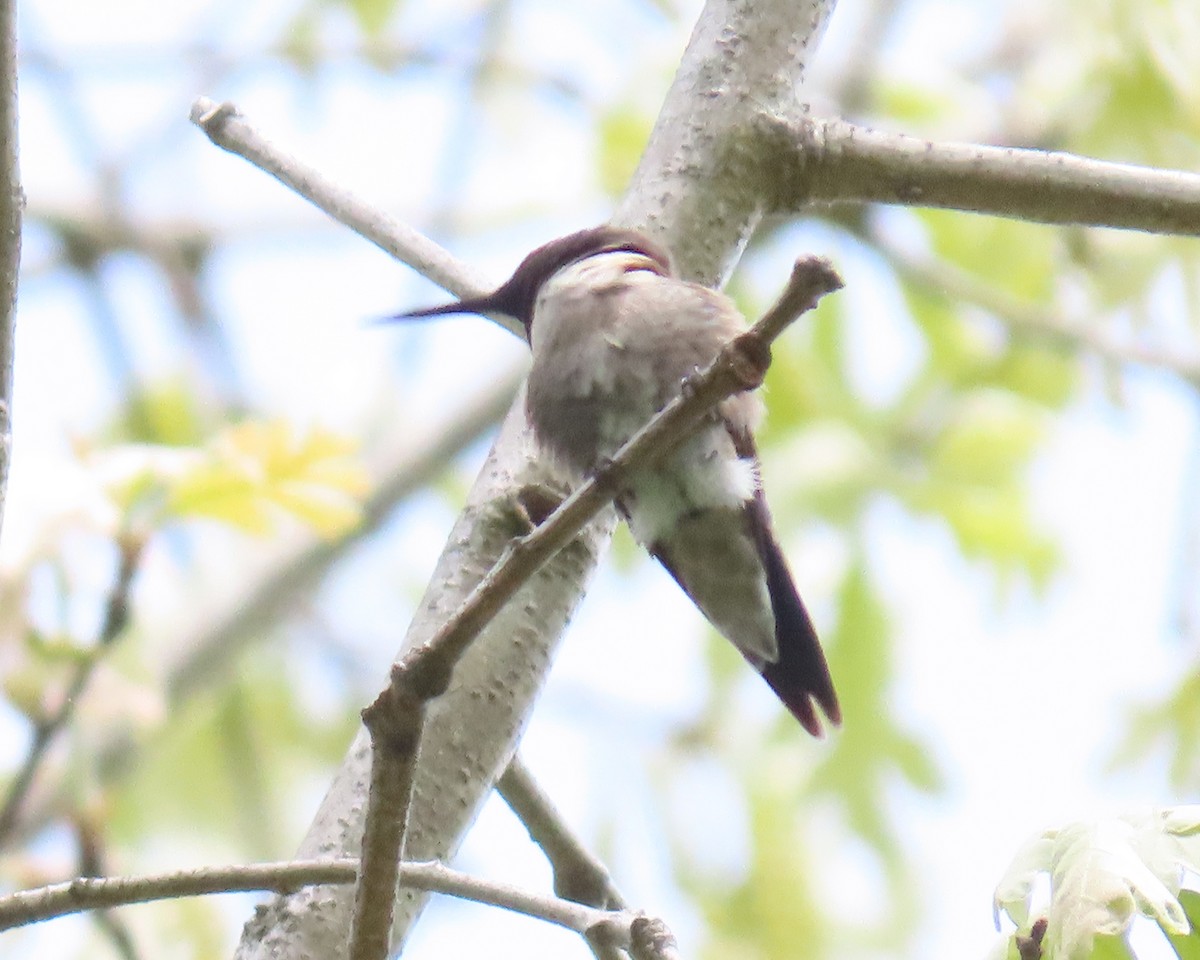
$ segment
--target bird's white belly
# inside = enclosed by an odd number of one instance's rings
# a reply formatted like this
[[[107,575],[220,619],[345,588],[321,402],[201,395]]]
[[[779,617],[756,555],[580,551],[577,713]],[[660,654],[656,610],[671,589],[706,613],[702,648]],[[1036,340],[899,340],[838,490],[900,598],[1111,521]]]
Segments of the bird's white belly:
[[[639,472],[630,483],[630,496],[626,499],[630,528],[635,538],[644,545],[653,544],[672,531],[681,517],[701,511],[716,509],[739,509],[756,494],[759,480],[755,461],[737,458],[725,429],[713,426],[703,428],[701,433],[685,442],[666,462]]]

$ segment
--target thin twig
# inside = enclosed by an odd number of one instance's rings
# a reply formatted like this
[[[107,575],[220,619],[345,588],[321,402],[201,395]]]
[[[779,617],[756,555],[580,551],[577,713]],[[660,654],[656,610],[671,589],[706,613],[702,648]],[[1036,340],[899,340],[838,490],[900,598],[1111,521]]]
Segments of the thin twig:
[[[270,141],[240,113],[233,103],[218,104],[207,97],[199,97],[192,105],[190,118],[217,146],[242,157],[271,175],[338,221],[460,298],[479,296],[489,291],[492,287],[440,246],[411,227],[381,212],[348,190],[333,183],[316,170]],[[520,324],[511,318],[495,316],[494,320],[516,334],[523,336]]]
[[[774,168],[792,172],[779,184],[774,213],[794,213],[813,203],[840,202],[860,203],[877,202],[988,213],[1046,223],[1100,226],[1185,235],[1200,235],[1200,175],[1097,160],[1067,153],[951,142],[933,142],[914,137],[878,131],[839,120],[793,119],[760,113],[755,128],[765,144]]]
[[[810,256],[797,261],[783,294],[752,329],[730,342],[707,369],[688,380],[680,394],[639,431],[609,461],[529,534],[517,542],[502,560],[484,577],[456,612],[428,642],[410,651],[392,668],[390,684],[363,714],[373,739],[373,766],[385,764],[396,781],[410,787],[425,704],[447,690],[453,667],[477,635],[534,573],[570,541],[624,486],[630,474],[666,455],[700,424],[716,404],[733,394],[760,386],[770,361],[770,345],[786,326],[815,305],[820,297],[841,287],[841,281],[827,260]],[[385,917],[390,927],[391,902],[395,879],[387,877],[388,863],[398,863],[404,840],[402,819],[381,807],[385,801],[373,791],[368,798],[366,835],[371,841],[372,882],[367,882],[366,863],[357,888],[354,932],[355,960],[372,960],[386,956],[386,934],[380,933]],[[406,816],[411,797],[388,796],[387,803],[397,804]]]
[[[528,831],[534,842],[542,849],[553,870],[553,889],[558,896],[602,909],[627,909],[627,903],[616,888],[608,871],[602,862],[589,851],[567,825],[547,794],[542,790],[518,755],[514,756],[497,783],[497,791]]]
[[[128,620],[130,591],[143,543],[140,538],[127,536],[118,543],[119,551],[118,570],[107,601],[104,617],[94,646],[78,664],[65,694],[56,711],[38,721],[26,756],[19,771],[13,780],[0,813],[0,847],[10,835],[16,825],[22,805],[32,785],[38,770],[53,740],[69,721],[99,662],[122,632]]]
[[[353,884],[358,872],[358,860],[351,858],[333,860],[313,860],[216,867],[137,877],[82,878],[0,897],[0,931],[85,911],[191,896],[248,891],[290,892],[304,886]],[[540,896],[497,882],[480,879],[432,862],[421,863],[407,862],[399,865],[398,876],[404,885],[518,912],[581,933],[605,923],[623,933],[626,944],[636,915],[620,911],[603,911],[565,900]]]

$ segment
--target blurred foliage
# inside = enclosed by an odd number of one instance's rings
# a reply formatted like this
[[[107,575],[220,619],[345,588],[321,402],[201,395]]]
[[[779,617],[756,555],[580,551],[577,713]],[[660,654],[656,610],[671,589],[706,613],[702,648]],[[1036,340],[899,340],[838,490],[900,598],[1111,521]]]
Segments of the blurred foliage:
[[[1115,767],[1140,765],[1150,758],[1166,755],[1170,782],[1182,794],[1194,793],[1200,784],[1200,670],[1193,666],[1181,679],[1176,689],[1168,695],[1162,703],[1143,707],[1135,712],[1128,725],[1125,738],[1115,752],[1113,763]]]
[[[1039,316],[1081,318],[1098,330],[1176,340],[1156,308],[1156,291],[1177,280],[1190,304],[1200,303],[1200,264],[1191,241],[1041,226],[939,211],[916,211],[899,220],[826,212],[819,223],[853,258],[883,265],[899,306],[864,325],[843,297],[830,298],[779,345],[768,382],[770,414],[759,440],[771,471],[770,501],[780,530],[832,530],[844,549],[826,638],[845,713],[856,720],[818,750],[781,713],[755,728],[739,693],[756,680],[725,642],[708,646],[712,698],[665,752],[667,771],[699,754],[715,759],[744,802],[746,861],[734,876],[706,870],[678,824],[662,816],[678,881],[704,921],[701,951],[712,958],[809,958],[905,952],[926,914],[895,800],[944,790],[943,759],[891,709],[898,625],[868,545],[880,502],[939,525],[999,592],[1018,583],[1043,591],[1057,572],[1060,554],[1029,501],[1029,471],[1058,417],[1083,395],[1090,359],[1082,345],[1039,325]],[[343,433],[296,427],[236,376],[247,340],[222,338],[223,319],[197,293],[244,236],[200,237],[216,251],[169,277],[161,222],[136,231],[144,212],[122,198],[167,136],[157,126],[138,151],[111,157],[62,91],[56,86],[67,141],[83,153],[111,231],[93,230],[93,210],[74,219],[33,196],[31,221],[46,235],[39,269],[84,290],[82,311],[118,400],[90,439],[73,436],[74,466],[44,484],[55,505],[0,575],[0,664],[10,713],[37,720],[88,646],[117,536],[136,525],[161,547],[121,649],[103,665],[72,729],[41,830],[78,808],[97,809],[117,868],[152,862],[159,842],[204,860],[213,848],[244,858],[286,855],[305,818],[296,797],[332,767],[355,722],[359,661],[312,596],[288,605],[288,623],[254,624],[248,644],[180,703],[170,693],[175,630],[208,619],[212,579],[227,589],[255,583],[264,560],[237,533],[284,537],[298,521],[331,538],[354,528],[366,479]],[[469,0],[439,8],[387,0],[300,0],[282,12],[277,33],[256,54],[219,34],[199,80],[230,80],[281,57],[271,82],[296,93],[306,123],[335,110],[364,63],[387,76],[394,94],[445,86],[449,133],[406,131],[421,148],[440,151],[425,222],[447,242],[478,236],[542,233],[603,210],[634,170],[693,13],[666,3],[572,10],[588,55],[532,48],[521,31],[526,3]],[[894,130],[934,130],[1184,169],[1200,167],[1200,4],[1062,0],[1011,16],[951,82],[897,69],[884,48],[860,51],[821,97],[836,106],[843,89],[868,91],[853,109]],[[1131,724],[1118,764],[1166,750],[1177,790],[1200,784],[1200,676],[1191,672],[1163,703],[1146,706]],[[178,367],[144,376],[103,272],[118,255],[143,260],[165,290],[155,322],[190,345]],[[190,956],[219,956],[227,949],[217,910],[206,900],[164,906],[139,933],[148,942],[187,942]],[[832,838],[859,851],[883,880],[850,914],[832,907],[822,855]],[[912,347],[886,391],[862,380],[863,333]],[[518,175],[546,155],[570,173],[571,207],[558,195],[521,193]],[[155,620],[157,591],[192,580],[168,630]],[[764,228],[746,264],[776,254],[788,227]],[[737,277],[739,302],[753,315],[773,293],[744,278]],[[449,475],[435,489],[449,503],[462,499],[463,478]],[[1092,955],[1127,956],[1124,939],[1102,937]],[[1197,956],[1196,937],[1167,931],[1181,958]],[[306,669],[320,674],[327,702],[316,706]],[[643,36],[678,18],[648,55]],[[899,24],[912,3],[876,6]],[[1195,920],[1198,898],[1183,891],[1178,903]],[[33,844],[21,857],[6,879],[40,856]],[[196,225],[178,224],[179,238],[196,247]],[[70,876],[75,865],[55,863],[47,872]],[[46,56],[42,68],[76,79]]]
[[[226,429],[205,448],[206,457],[174,480],[166,494],[167,514],[175,517],[202,516],[217,519],[251,534],[262,535],[274,530],[273,518],[280,513],[292,514],[329,538],[348,532],[360,519],[359,502],[368,490],[364,469],[349,455],[354,445],[321,430],[298,438],[288,424],[246,422]]]

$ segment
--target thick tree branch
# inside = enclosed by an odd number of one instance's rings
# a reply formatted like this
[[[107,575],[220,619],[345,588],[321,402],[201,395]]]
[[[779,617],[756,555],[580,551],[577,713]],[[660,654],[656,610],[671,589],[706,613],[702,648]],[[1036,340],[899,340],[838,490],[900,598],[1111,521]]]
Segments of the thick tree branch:
[[[1111,163],[1058,152],[931,141],[869,129],[839,120],[796,119],[760,112],[755,123],[766,144],[763,161],[781,174],[774,214],[798,213],[813,203],[846,202],[875,202],[980,212],[1046,223],[1116,227],[1163,233],[1200,235],[1200,174]]]
[[[17,126],[18,108],[16,18],[16,0],[0,0],[0,523],[3,517],[12,444],[12,425],[11,412],[13,377],[14,328],[21,247],[22,217],[24,197],[20,181]]]
[[[800,111],[797,90],[834,7],[834,0],[708,0],[699,16],[683,58],[633,178],[614,218],[616,223],[648,230],[666,242],[686,277],[711,286],[722,286],[769,205],[776,174],[761,163],[761,144],[745,135],[747,119],[764,109],[788,116]]]

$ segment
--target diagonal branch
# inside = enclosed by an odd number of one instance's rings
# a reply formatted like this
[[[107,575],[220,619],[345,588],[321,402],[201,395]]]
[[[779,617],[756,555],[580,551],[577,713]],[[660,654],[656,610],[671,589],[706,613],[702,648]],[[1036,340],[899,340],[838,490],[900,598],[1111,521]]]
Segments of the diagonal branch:
[[[761,112],[755,120],[756,131],[767,144],[767,165],[783,174],[776,177],[775,213],[797,213],[814,203],[876,202],[980,212],[1046,223],[1113,227],[1186,235],[1200,235],[1200,174],[1101,161],[1060,152],[948,142],[932,142],[905,135],[878,131],[839,120],[789,119]]]
[[[351,191],[332,182],[315,169],[273,143],[242,115],[233,103],[218,104],[206,97],[199,97],[193,103],[189,117],[219,147],[240,156],[271,175],[338,221],[460,298],[479,296],[492,289],[487,283],[447,251],[408,225],[375,209]],[[495,317],[496,321],[517,335],[524,336],[520,326],[513,318]]]
[[[497,783],[497,791],[528,831],[532,839],[543,851],[553,870],[553,889],[558,896],[595,907],[625,909],[627,905],[603,863],[591,853],[569,829],[550,799],[537,783],[518,754],[512,760]]]
[[[473,641],[530,578],[559,551],[566,547],[623,488],[635,472],[662,460],[708,417],[713,407],[734,394],[759,387],[769,365],[771,344],[797,316],[815,307],[821,297],[843,286],[829,262],[815,256],[798,260],[780,298],[749,331],[730,341],[706,369],[690,378],[678,395],[622,446],[615,456],[579,487],[530,533],[514,543],[497,565],[478,583],[452,617],[427,642],[408,651],[392,669],[390,684],[362,714],[373,746],[373,769],[364,830],[362,871],[357,884],[351,956],[355,960],[372,960],[386,956],[396,885],[396,868],[401,856],[419,742],[427,705],[447,691],[453,669]]]

